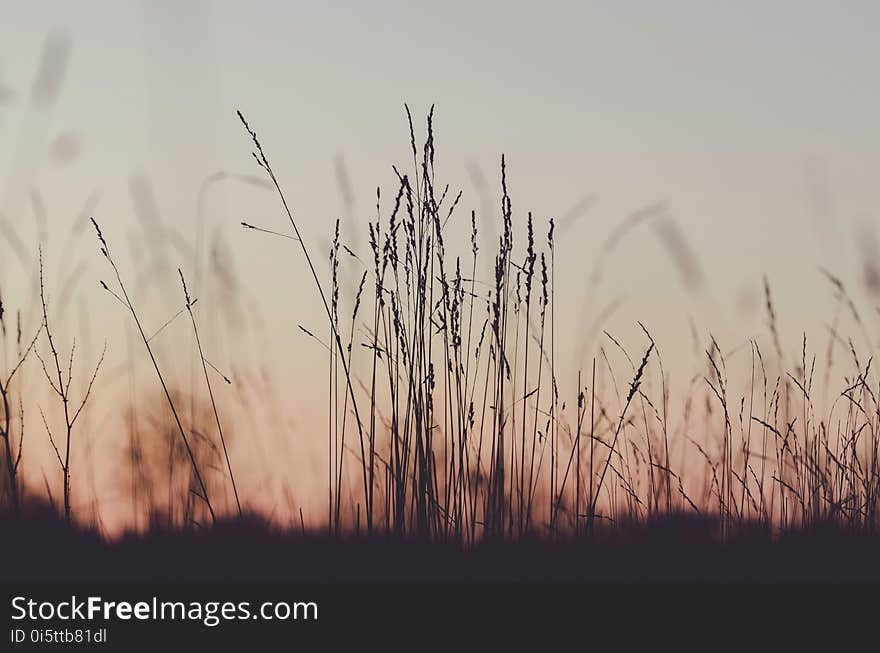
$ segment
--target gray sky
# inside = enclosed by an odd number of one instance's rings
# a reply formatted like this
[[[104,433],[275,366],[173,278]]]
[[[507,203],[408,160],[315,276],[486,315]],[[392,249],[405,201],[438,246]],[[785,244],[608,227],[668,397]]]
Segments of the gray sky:
[[[591,208],[569,234],[562,257],[570,277],[626,216],[648,204],[664,202],[695,250],[725,311],[737,301],[753,305],[761,274],[769,271],[790,311],[805,311],[815,290],[802,276],[822,262],[844,277],[859,278],[854,239],[860,225],[876,223],[880,166],[880,43],[872,34],[880,16],[876,2],[734,2],[421,3],[378,1],[369,3],[217,2],[33,2],[17,4],[0,27],[0,82],[6,90],[0,108],[1,165],[6,179],[0,205],[10,221],[28,224],[27,192],[36,186],[46,195],[49,216],[72,215],[93,188],[101,191],[100,215],[123,226],[132,223],[131,178],[150,179],[162,218],[192,236],[197,192],[205,177],[215,171],[255,172],[233,111],[240,107],[257,128],[311,238],[325,243],[334,218],[343,216],[352,241],[372,213],[376,185],[392,186],[391,164],[406,162],[408,141],[402,105],[408,101],[418,122],[436,101],[439,168],[452,187],[465,189],[463,209],[487,207],[473,186],[472,170],[479,169],[496,199],[500,153],[507,153],[516,207],[545,221],[589,197]],[[610,270],[637,309],[662,316],[669,301],[683,299],[655,238],[635,233]],[[241,218],[279,226],[276,204],[271,198],[234,184],[213,190],[206,201],[210,221],[234,233]],[[70,40],[67,72],[52,110],[34,111],[28,95],[45,40],[51,32]],[[72,163],[52,166],[41,158],[42,149],[65,132],[79,147]],[[345,211],[336,178],[342,160],[356,199],[355,211]],[[266,243],[242,244],[244,256],[257,260]],[[648,282],[632,258],[655,267]],[[269,270],[257,264],[242,274],[257,279]],[[494,218],[482,216],[489,234]]]

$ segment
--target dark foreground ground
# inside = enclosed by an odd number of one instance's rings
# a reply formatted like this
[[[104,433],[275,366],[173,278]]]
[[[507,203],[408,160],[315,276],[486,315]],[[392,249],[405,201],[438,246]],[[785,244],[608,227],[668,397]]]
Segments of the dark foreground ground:
[[[278,531],[255,519],[222,522],[209,529],[185,531],[154,531],[109,542],[86,530],[71,531],[56,519],[31,517],[21,520],[5,517],[0,524],[1,579],[10,580],[206,580],[399,581],[703,581],[880,581],[880,534],[854,534],[831,526],[773,536],[755,529],[733,535],[727,543],[719,542],[715,523],[675,517],[654,523],[615,528],[588,539],[549,542],[541,539],[512,542],[486,542],[467,549],[451,544],[361,537],[331,538],[326,535]]]

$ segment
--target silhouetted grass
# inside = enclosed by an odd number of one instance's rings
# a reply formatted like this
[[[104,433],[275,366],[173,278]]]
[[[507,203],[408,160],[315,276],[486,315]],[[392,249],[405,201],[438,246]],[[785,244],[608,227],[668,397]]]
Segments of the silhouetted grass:
[[[26,522],[3,517],[4,553],[16,564],[4,566],[4,580],[172,580],[176,582],[222,578],[226,580],[369,581],[591,581],[664,582],[673,581],[880,581],[880,560],[875,554],[880,543],[876,534],[855,534],[837,524],[825,523],[772,536],[759,523],[741,524],[722,542],[717,521],[678,514],[612,527],[598,525],[591,537],[548,538],[531,535],[515,541],[486,540],[465,548],[455,541],[436,542],[379,535],[335,535],[274,527],[258,515],[219,519],[214,525],[200,529],[155,526],[147,532],[130,532],[108,543],[90,529],[66,525],[53,511],[31,514]]]
[[[277,196],[290,233],[240,222],[247,231],[282,238],[304,258],[328,322],[320,330],[297,326],[328,355],[326,523],[307,530],[303,507],[290,504],[289,529],[247,510],[248,496],[240,493],[220,416],[227,409],[213,391],[209,369],[221,373],[205,356],[192,298],[179,268],[185,305],[148,336],[97,220],[91,220],[116,283],[102,286],[132,317],[173,419],[169,440],[167,469],[150,463],[133,416],[128,451],[133,513],[143,491],[150,518],[146,525],[111,544],[71,516],[70,465],[73,426],[92,390],[97,367],[76,410],[70,406],[73,346],[66,367],[54,341],[40,265],[41,327],[28,347],[17,333],[18,354],[1,383],[4,495],[13,514],[21,511],[25,488],[18,470],[25,433],[23,408],[17,445],[12,424],[15,402],[10,385],[20,367],[45,336],[50,355],[42,370],[64,410],[66,430],[63,451],[49,435],[63,473],[65,536],[88,559],[106,557],[108,568],[136,574],[173,557],[176,573],[236,572],[321,575],[343,556],[350,574],[361,574],[369,551],[382,551],[371,574],[430,574],[435,563],[447,573],[511,576],[629,577],[636,573],[715,577],[751,569],[756,575],[850,574],[857,562],[817,558],[875,546],[880,482],[880,387],[873,369],[869,330],[842,282],[826,271],[838,310],[849,310],[867,343],[863,349],[842,335],[837,313],[829,330],[823,391],[834,400],[822,406],[815,387],[817,357],[804,334],[793,357],[782,339],[769,279],[763,278],[767,333],[726,352],[712,334],[704,334],[704,360],[682,396],[671,397],[660,345],[643,323],[637,323],[641,345],[634,356],[614,334],[601,330],[601,314],[590,324],[604,336],[586,370],[578,370],[575,385],[558,376],[557,331],[588,331],[587,325],[557,324],[556,222],[515,213],[507,157],[500,157],[500,231],[496,242],[482,242],[476,211],[470,211],[469,238],[449,236],[459,217],[462,194],[437,181],[432,108],[421,146],[407,106],[411,163],[398,169],[391,203],[377,190],[375,219],[367,221],[368,251],[359,251],[334,224],[325,273],[315,248],[307,243],[259,138],[240,112],[256,162]],[[211,429],[201,430],[195,407],[187,426],[178,407],[184,396],[163,371],[151,341],[185,311],[189,316],[210,406]],[[597,258],[581,265],[585,286],[594,289],[614,248],[637,225],[664,213],[651,206],[625,220],[604,243]],[[701,292],[705,282],[681,233],[666,222],[659,232],[688,289]],[[60,528],[54,516],[26,509],[9,547],[27,556],[27,542]],[[196,443],[223,456],[223,469],[214,469],[231,485],[237,519],[209,499],[211,458],[200,457]],[[188,460],[191,478],[183,498],[172,492],[177,455]],[[849,365],[842,389],[831,395],[833,354],[842,350]],[[201,501],[213,524],[201,524],[189,506],[175,522],[175,502],[189,504],[192,495]],[[168,483],[168,508],[158,509],[151,487]],[[747,354],[748,379],[743,383],[728,368]],[[360,282],[348,293],[340,280],[347,271]],[[763,354],[759,341],[769,337],[773,352]],[[189,558],[197,546],[204,546],[204,560]],[[683,417],[678,425],[669,416],[679,408]],[[859,559],[871,574],[878,563]],[[626,360],[624,376],[612,363]]]

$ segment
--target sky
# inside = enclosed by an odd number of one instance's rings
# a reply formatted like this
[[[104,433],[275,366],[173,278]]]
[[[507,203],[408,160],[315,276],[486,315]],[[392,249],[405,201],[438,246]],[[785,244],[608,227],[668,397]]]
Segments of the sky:
[[[297,335],[295,324],[320,327],[320,306],[304,265],[283,241],[241,231],[241,220],[278,230],[286,226],[275,196],[251,182],[210,179],[216,173],[259,175],[235,112],[241,109],[259,133],[309,242],[325,252],[337,217],[352,248],[365,253],[365,221],[373,218],[377,185],[389,196],[395,188],[392,166],[408,160],[407,102],[422,133],[425,114],[435,104],[438,172],[454,189],[463,189],[462,216],[476,209],[485,234],[497,233],[500,156],[505,153],[518,221],[530,210],[539,222],[571,216],[559,245],[559,298],[572,338],[561,345],[576,365],[586,365],[581,337],[600,307],[620,303],[606,326],[634,346],[643,343],[635,320],[644,320],[685,368],[691,365],[688,318],[732,347],[764,328],[762,280],[766,273],[772,284],[782,327],[797,345],[804,330],[821,338],[831,309],[830,290],[817,269],[823,266],[846,281],[863,300],[877,302],[864,287],[863,259],[876,251],[880,180],[880,43],[875,36],[880,7],[873,2],[443,2],[34,2],[6,5],[0,31],[0,212],[33,254],[42,232],[33,193],[37,190],[47,218],[46,262],[59,287],[79,268],[89,325],[122,323],[116,306],[94,290],[103,271],[88,234],[67,242],[59,234],[77,226],[77,216],[87,205],[111,239],[127,245],[135,262],[163,224],[192,244],[203,234],[198,256],[207,257],[214,242],[245,299],[242,312],[262,315],[267,331],[236,340],[234,327],[214,342],[220,364],[230,368],[243,359],[274,364],[294,417],[321,399],[307,371],[323,363],[321,350]],[[648,225],[634,228],[607,259],[598,296],[585,297],[585,282],[609,238],[633,213],[655,204],[684,237],[703,280],[700,292],[683,285],[656,229]],[[0,288],[6,298],[25,298],[32,275],[0,240]],[[158,326],[172,305],[163,302],[177,277],[147,276],[141,290]],[[33,84],[46,51],[65,63],[49,96]],[[191,266],[182,248],[172,251],[169,269]],[[95,349],[104,337],[119,341],[110,325],[105,336],[91,326]]]
[[[76,188],[99,188],[108,213],[126,213],[125,189],[132,174],[150,175],[162,209],[182,225],[191,219],[194,191],[205,176],[217,170],[249,171],[248,151],[233,112],[242,108],[268,142],[274,162],[316,239],[340,210],[335,162],[343,160],[360,206],[371,207],[375,186],[389,182],[391,164],[405,155],[404,101],[420,116],[436,102],[441,159],[451,183],[469,191],[468,170],[477,165],[496,191],[499,153],[508,154],[520,205],[542,216],[559,215],[585,198],[595,199],[595,209],[579,234],[586,240],[593,228],[607,232],[626,214],[656,201],[666,201],[708,256],[733,267],[732,251],[750,249],[744,261],[773,257],[776,241],[746,244],[756,228],[782,234],[815,228],[816,192],[832,196],[818,202],[836,221],[874,219],[877,160],[880,48],[870,31],[880,12],[873,3],[709,3],[705,2],[530,3],[306,3],[33,2],[16,8],[1,28],[0,81],[18,94],[5,101],[2,128],[7,181],[2,200],[6,213],[19,213],[27,185],[53,183],[57,208],[77,199]],[[62,30],[70,44],[67,75],[45,131],[74,130],[82,150],[74,165],[20,182],[25,135],[21,131],[27,91],[49,30]],[[813,257],[829,254],[827,238],[794,244]],[[712,234],[739,247],[712,248]],[[227,196],[222,209],[239,210]]]

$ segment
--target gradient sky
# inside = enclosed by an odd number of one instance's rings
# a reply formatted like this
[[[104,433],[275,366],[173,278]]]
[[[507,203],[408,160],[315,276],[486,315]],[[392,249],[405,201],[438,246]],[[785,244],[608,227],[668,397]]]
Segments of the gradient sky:
[[[259,129],[304,221],[317,237],[341,210],[333,161],[342,156],[360,207],[369,211],[375,186],[390,181],[390,164],[405,157],[404,100],[419,117],[436,101],[442,169],[452,184],[471,192],[467,168],[477,164],[495,191],[499,154],[508,153],[517,205],[540,216],[559,215],[585,197],[595,198],[595,208],[578,235],[605,234],[630,211],[664,200],[706,256],[730,267],[778,255],[778,239],[748,238],[757,228],[780,235],[815,228],[816,191],[832,196],[818,203],[838,222],[875,219],[880,99],[880,45],[871,33],[880,15],[875,3],[742,2],[486,3],[381,3],[33,2],[17,6],[0,28],[0,81],[15,94],[4,100],[1,127],[5,146],[0,156],[9,180],[0,199],[5,213],[16,213],[28,185],[52,186],[52,214],[93,187],[103,191],[105,213],[130,214],[126,190],[133,171],[151,176],[162,211],[181,225],[192,219],[193,195],[203,177],[216,170],[252,171],[233,110],[242,108]],[[82,155],[61,174],[29,165],[22,128],[28,90],[48,30],[66,29],[71,41],[69,71],[45,133],[73,128],[81,139]],[[793,243],[812,258],[830,253],[828,238]],[[242,210],[225,196],[222,208],[235,225]],[[852,235],[844,231],[835,247],[851,245]]]
[[[241,108],[256,127],[310,240],[325,249],[334,219],[342,216],[350,243],[364,251],[364,221],[373,218],[376,186],[393,193],[392,164],[408,161],[404,101],[418,120],[436,103],[438,171],[452,187],[464,189],[462,216],[476,208],[488,235],[494,228],[473,175],[485,178],[496,211],[500,154],[506,153],[518,221],[531,209],[541,221],[584,207],[560,244],[559,300],[575,335],[591,320],[582,289],[605,239],[633,212],[661,201],[688,241],[705,277],[705,294],[688,294],[652,228],[636,228],[609,258],[597,307],[619,298],[625,301],[606,327],[620,329],[624,342],[641,343],[635,319],[644,319],[678,359],[688,353],[687,315],[734,346],[762,328],[761,276],[769,274],[784,329],[791,336],[810,329],[820,337],[831,306],[829,290],[815,268],[821,263],[859,289],[863,258],[876,243],[880,196],[880,42],[876,37],[880,6],[872,2],[426,2],[8,2],[0,30],[0,212],[34,249],[37,237],[30,192],[40,189],[51,224],[67,229],[92,191],[101,193],[94,212],[110,236],[124,242],[138,223],[130,189],[147,180],[162,220],[194,240],[197,197],[205,178],[216,171],[258,173],[234,111]],[[320,324],[319,304],[304,267],[284,243],[240,231],[241,219],[280,230],[285,224],[274,197],[257,188],[232,182],[214,186],[204,197],[206,220],[230,244],[238,276],[271,326],[262,351],[300,392],[304,404],[320,401],[321,392],[300,371],[322,363],[322,352],[294,333],[296,323]],[[47,39],[70,55],[55,101],[38,103],[32,85]],[[26,279],[0,239],[0,271],[6,298]],[[87,237],[74,250],[88,265],[82,292],[92,293],[101,270]],[[98,319],[116,308],[97,296],[88,305]],[[345,205],[338,180],[342,168],[350,184],[354,205]],[[218,357],[232,366],[237,348],[229,344]],[[61,244],[49,240],[46,255],[56,262]],[[564,347],[578,351],[577,335]]]

